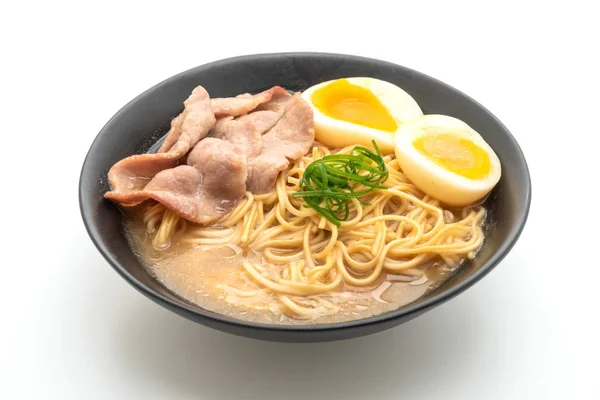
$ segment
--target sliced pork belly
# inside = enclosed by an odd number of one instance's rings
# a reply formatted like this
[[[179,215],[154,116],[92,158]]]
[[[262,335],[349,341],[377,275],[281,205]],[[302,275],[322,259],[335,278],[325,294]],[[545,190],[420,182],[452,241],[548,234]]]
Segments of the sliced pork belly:
[[[213,109],[214,114],[217,118],[224,117],[234,117],[246,114],[266,102],[272,102],[272,108],[276,106],[278,100],[290,95],[282,88],[277,86],[270,89],[254,95],[248,93],[229,98],[216,98],[211,100],[211,104]],[[159,149],[157,153],[168,152],[177,141],[181,133],[181,125],[183,113],[173,119],[171,123],[171,127],[165,139]]]
[[[165,139],[161,145],[157,153],[161,153],[169,151],[177,141],[181,133],[181,125],[183,118],[184,114],[183,112],[180,114],[171,121],[170,129]]]
[[[255,157],[248,160],[248,178],[246,184],[248,190],[256,194],[266,193],[273,189],[278,174],[289,166],[290,160],[294,161],[308,152],[314,140],[314,132],[313,113],[311,107],[296,93],[280,105],[284,108],[284,114],[273,127],[266,134],[262,136],[263,146],[260,153]]]
[[[216,98],[212,100],[212,105],[214,113],[217,118],[225,116],[238,116],[246,114],[258,107],[258,106],[271,100],[274,96],[277,97],[284,93],[287,94],[286,90],[278,86],[264,91],[255,95],[245,93],[232,98]]]
[[[186,220],[205,225],[209,225],[234,208],[246,192],[247,164],[246,157],[240,148],[229,142],[215,138],[206,138],[196,145],[187,158],[187,165],[183,165],[161,171],[149,182],[143,190],[136,191],[125,194],[115,193],[110,199],[124,204],[139,203],[148,199],[154,199]]]
[[[177,136],[177,140],[170,144],[169,148],[163,153],[135,155],[126,158],[118,162],[109,170],[108,177],[112,190],[106,193],[104,197],[129,205],[133,205],[137,203],[118,199],[125,199],[124,195],[131,192],[142,190],[155,175],[161,171],[175,167],[184,155],[209,133],[216,121],[208,94],[202,87],[198,86],[184,103],[185,109],[181,116],[175,118],[171,126],[172,136]]]
[[[282,114],[285,110],[287,104],[290,100],[292,96],[290,93],[285,90],[276,90],[269,101],[264,103],[257,106],[256,111],[265,111],[263,110],[273,111]]]
[[[270,111],[256,111],[236,118],[230,117],[219,118],[209,136],[226,140],[240,147],[249,159],[256,156],[261,152],[263,145],[262,135],[267,131],[272,128],[281,117],[282,113]]]
[[[312,108],[297,94],[292,96],[279,86],[255,95],[244,94],[234,98],[210,100],[205,90],[198,86],[186,101],[184,111],[171,122],[171,129],[157,154],[134,155],[116,163],[109,172],[109,180],[113,190],[105,194],[106,198],[127,206],[135,205],[147,199],[154,199],[187,220],[208,226],[233,209],[248,190],[258,194],[272,190],[278,173],[288,167],[291,160],[296,160],[310,149],[314,139]]]

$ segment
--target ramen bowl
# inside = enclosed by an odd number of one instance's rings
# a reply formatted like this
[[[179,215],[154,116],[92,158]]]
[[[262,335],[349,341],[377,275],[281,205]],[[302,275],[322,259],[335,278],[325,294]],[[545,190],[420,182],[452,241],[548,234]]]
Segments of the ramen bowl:
[[[192,321],[229,333],[264,340],[288,342],[315,342],[347,339],[381,331],[411,320],[458,295],[480,280],[499,264],[515,244],[526,222],[530,204],[531,186],[527,164],[520,147],[506,127],[489,111],[465,94],[433,78],[407,68],[384,61],[348,55],[312,53],[281,53],[243,56],[214,62],[185,71],[154,86],[125,105],[102,129],[91,146],[83,165],[79,186],[79,196],[82,218],[92,241],[111,266],[131,285],[154,302]],[[446,114],[463,120],[482,135],[499,157],[502,165],[502,177],[484,203],[488,211],[485,227],[486,237],[482,248],[474,259],[468,262],[447,281],[414,302],[397,310],[369,318],[340,323],[301,325],[277,325],[245,322],[206,310],[185,300],[168,290],[146,270],[134,253],[125,235],[122,214],[117,206],[102,196],[109,190],[107,173],[113,164],[130,155],[149,151],[167,132],[171,119],[181,112],[182,104],[194,87],[201,84],[213,97],[225,97],[247,92],[256,93],[277,85],[293,91],[301,91],[320,82],[348,76],[364,76],[385,80],[401,87],[415,99],[426,114]]]

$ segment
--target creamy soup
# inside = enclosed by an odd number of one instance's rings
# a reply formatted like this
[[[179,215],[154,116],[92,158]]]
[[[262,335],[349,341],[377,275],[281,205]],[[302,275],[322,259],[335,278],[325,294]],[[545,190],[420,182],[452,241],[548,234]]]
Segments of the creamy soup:
[[[245,321],[280,324],[311,324],[341,322],[364,318],[395,310],[414,301],[446,280],[455,268],[449,268],[439,263],[431,263],[421,268],[424,272],[421,277],[387,274],[383,275],[373,284],[366,287],[357,287],[342,285],[338,290],[327,295],[308,297],[306,301],[318,304],[319,299],[324,299],[336,305],[339,309],[328,310],[322,309],[323,315],[308,319],[300,319],[282,306],[276,293],[265,290],[248,278],[241,266],[241,262],[245,260],[264,262],[259,254],[252,251],[245,252],[237,245],[207,246],[193,246],[175,241],[166,249],[156,249],[152,243],[152,234],[148,233],[138,213],[132,212],[126,220],[126,229],[131,245],[147,270],[167,288],[177,295],[207,310]],[[258,293],[251,297],[245,296],[240,290]]]

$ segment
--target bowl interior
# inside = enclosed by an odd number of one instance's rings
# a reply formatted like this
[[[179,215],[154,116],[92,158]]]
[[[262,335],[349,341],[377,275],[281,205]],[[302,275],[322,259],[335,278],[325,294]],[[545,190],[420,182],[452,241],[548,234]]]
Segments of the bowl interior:
[[[122,215],[115,205],[103,199],[103,195],[108,189],[107,172],[114,163],[129,155],[148,151],[168,130],[170,120],[183,110],[182,104],[196,85],[203,85],[212,97],[232,96],[245,92],[255,93],[277,84],[295,92],[323,81],[342,77],[367,76],[389,81],[401,87],[415,98],[425,113],[445,114],[461,119],[478,131],[496,152],[502,163],[502,178],[486,202],[488,210],[487,235],[482,251],[450,280],[411,305],[381,316],[347,323],[301,327],[261,326],[268,329],[289,330],[329,329],[362,325],[411,314],[417,314],[442,302],[464,290],[490,271],[508,252],[517,239],[525,223],[530,201],[530,184],[527,166],[517,143],[501,122],[482,106],[464,94],[430,77],[400,66],[376,60],[344,55],[300,53],[246,56],[221,61],[195,68],[175,76],[146,91],[121,109],[104,127],[92,145],[83,167],[80,182],[80,205],[85,225],[96,246],[117,271],[133,285],[154,300],[187,317],[200,317],[209,325],[214,321],[253,328],[257,325],[235,320],[212,313],[189,303],[170,292],[146,272],[130,248],[122,230]]]

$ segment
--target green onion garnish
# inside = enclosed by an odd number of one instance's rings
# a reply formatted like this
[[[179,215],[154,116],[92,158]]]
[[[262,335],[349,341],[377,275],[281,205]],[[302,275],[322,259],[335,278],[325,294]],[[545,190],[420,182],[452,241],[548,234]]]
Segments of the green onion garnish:
[[[353,198],[357,198],[369,194],[375,189],[386,189],[382,184],[388,179],[388,171],[382,156],[375,141],[372,140],[375,152],[367,148],[360,146],[355,146],[349,154],[338,154],[328,155],[314,161],[307,166],[302,177],[299,182],[300,192],[291,194],[293,198],[303,198],[308,207],[312,208],[338,227],[342,221],[346,221],[349,216],[349,201]]]

